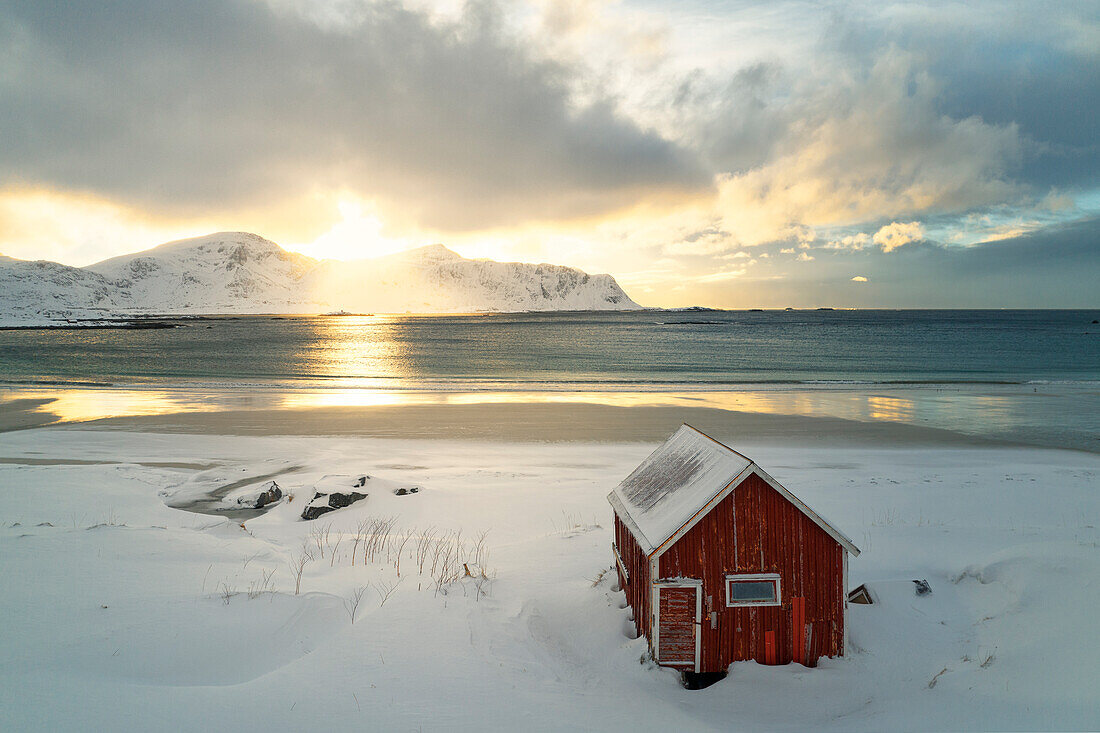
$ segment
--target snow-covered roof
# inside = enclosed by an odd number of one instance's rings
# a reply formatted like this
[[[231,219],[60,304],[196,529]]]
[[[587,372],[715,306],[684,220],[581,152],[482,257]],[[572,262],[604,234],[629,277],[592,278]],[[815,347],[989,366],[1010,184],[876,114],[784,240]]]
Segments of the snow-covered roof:
[[[847,537],[834,528],[745,456],[688,425],[684,424],[610,493],[607,498],[621,520],[628,526],[643,550],[648,554],[674,535],[736,479],[743,479],[754,472],[793,503],[801,511],[855,556],[860,552]]]
[[[653,549],[681,528],[693,515],[748,467],[753,462],[688,425],[683,425],[612,491],[608,498],[624,520],[628,518],[634,523],[635,536],[644,549]]]

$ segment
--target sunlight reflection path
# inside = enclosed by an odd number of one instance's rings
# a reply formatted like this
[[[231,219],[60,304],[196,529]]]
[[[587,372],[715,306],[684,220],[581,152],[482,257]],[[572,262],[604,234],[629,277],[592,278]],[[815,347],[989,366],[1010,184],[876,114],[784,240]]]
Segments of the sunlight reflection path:
[[[0,393],[0,409],[36,411],[51,416],[54,423],[76,423],[111,417],[162,415],[179,413],[248,410],[296,410],[424,405],[525,404],[592,404],[618,407],[675,406],[806,417],[831,417],[868,422],[890,422],[961,429],[976,421],[984,422],[983,431],[1008,429],[1026,419],[1032,408],[1060,397],[1005,388],[998,394],[976,389],[839,389],[687,391],[460,390],[383,390],[360,388],[288,388],[284,386],[241,388],[198,387],[189,385],[166,388],[64,387],[50,388],[10,387]],[[392,342],[383,338],[376,342],[349,343],[339,357],[356,363],[379,357],[379,348],[392,349]]]

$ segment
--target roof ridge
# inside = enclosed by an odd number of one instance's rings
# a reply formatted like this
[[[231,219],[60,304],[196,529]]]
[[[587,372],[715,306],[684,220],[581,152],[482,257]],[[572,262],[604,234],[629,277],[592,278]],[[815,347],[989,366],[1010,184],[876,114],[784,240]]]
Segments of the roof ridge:
[[[720,441],[690,424],[684,422],[681,427],[686,427],[701,436],[706,438],[727,451],[753,464],[756,462],[742,453]]]

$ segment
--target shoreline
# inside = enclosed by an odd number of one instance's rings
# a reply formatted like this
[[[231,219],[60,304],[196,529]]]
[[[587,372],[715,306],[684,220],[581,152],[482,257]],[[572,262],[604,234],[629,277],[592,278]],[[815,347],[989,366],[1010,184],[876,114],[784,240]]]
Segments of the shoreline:
[[[1006,441],[990,440],[939,429],[888,422],[869,423],[839,418],[755,413],[708,407],[644,406],[617,406],[587,403],[487,403],[471,404],[415,404],[392,406],[363,406],[209,411],[106,418],[63,426],[72,429],[242,436],[350,436],[396,439],[439,439],[512,443],[607,443],[660,442],[685,422],[705,431],[739,442],[785,443],[795,441],[813,445],[856,444],[895,447],[916,445],[965,447],[1017,445]]]
[[[118,388],[93,385],[0,387],[0,433],[47,427],[189,433],[264,435],[344,435],[447,438],[506,441],[594,441],[658,442],[685,421],[706,430],[791,442],[826,443],[958,445],[1023,445],[1100,453],[1100,440],[1089,428],[1093,406],[1100,404],[1100,389],[1092,385],[949,385],[909,387],[874,385],[835,385],[788,388],[642,391],[586,390],[420,390],[243,388],[223,385],[217,388],[175,384],[164,387]]]
[[[952,431],[883,420],[872,422],[824,416],[777,414],[686,404],[607,404],[583,401],[553,402],[450,402],[239,409],[224,407],[102,417],[83,420],[64,420],[50,410],[51,400],[24,398],[0,403],[0,432],[45,428],[65,430],[240,436],[346,436],[405,439],[458,440],[509,443],[657,443],[685,422],[735,442],[800,443],[809,446],[842,445],[955,447],[1008,446],[1023,444],[968,435]]]
[[[144,381],[98,380],[83,378],[46,377],[18,379],[0,378],[0,390],[18,390],[90,388],[136,391],[166,391],[199,390],[207,392],[325,392],[355,390],[369,390],[394,394],[507,392],[536,394],[569,392],[666,393],[716,393],[751,390],[758,391],[839,391],[879,388],[883,389],[944,390],[986,389],[1024,390],[1036,387],[1058,387],[1088,389],[1100,389],[1100,379],[1059,378],[1018,380],[964,379],[909,379],[885,380],[863,379],[777,379],[730,381],[619,380],[598,378],[565,380],[555,379],[526,381],[501,378],[421,378],[312,376],[299,378],[258,378],[246,381],[195,377],[150,378]]]

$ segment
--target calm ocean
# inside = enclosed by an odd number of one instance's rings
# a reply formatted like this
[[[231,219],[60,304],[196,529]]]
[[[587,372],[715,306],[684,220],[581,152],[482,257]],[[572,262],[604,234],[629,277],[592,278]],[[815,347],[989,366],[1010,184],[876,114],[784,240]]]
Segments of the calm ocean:
[[[400,389],[456,383],[468,387],[513,384],[528,389],[547,385],[700,386],[798,383],[966,383],[1093,382],[1100,377],[1100,311],[770,311],[764,312],[650,311],[626,313],[572,313],[457,316],[301,317],[248,317],[177,321],[181,327],[161,330],[92,329],[0,331],[0,378],[6,382],[67,381],[126,384],[175,381],[333,383]]]
[[[1100,417],[1100,311],[649,311],[625,313],[498,314],[465,316],[232,317],[179,320],[177,329],[0,330],[0,383],[13,388],[50,386],[263,388],[481,391],[770,392],[775,411],[806,411],[783,407],[781,393],[816,394],[818,403],[837,403],[836,393],[881,394],[916,401],[916,407],[887,418],[1003,438],[1046,436],[1038,442],[1097,449]],[[964,414],[943,407],[945,390],[956,393]],[[863,418],[838,407],[825,412]],[[1024,399],[1039,393],[1052,399]]]

